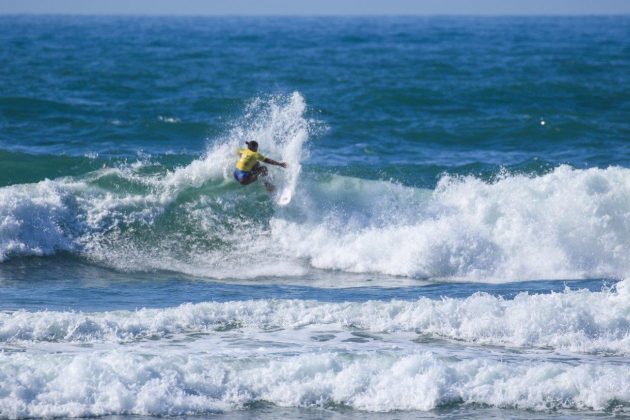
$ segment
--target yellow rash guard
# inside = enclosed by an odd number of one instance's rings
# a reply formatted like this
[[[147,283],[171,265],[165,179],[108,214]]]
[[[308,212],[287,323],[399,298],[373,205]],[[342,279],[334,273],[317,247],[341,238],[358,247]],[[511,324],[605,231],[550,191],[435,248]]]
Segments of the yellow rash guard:
[[[242,171],[248,172],[252,170],[255,165],[258,161],[263,161],[265,158],[261,153],[252,151],[252,150],[245,148],[240,148],[237,152],[240,156],[240,158],[236,164],[236,168]]]

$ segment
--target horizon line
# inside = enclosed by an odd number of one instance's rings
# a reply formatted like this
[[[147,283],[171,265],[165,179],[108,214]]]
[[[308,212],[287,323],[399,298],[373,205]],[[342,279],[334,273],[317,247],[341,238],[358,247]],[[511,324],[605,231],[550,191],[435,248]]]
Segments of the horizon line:
[[[17,12],[5,13],[0,11],[0,16],[6,17],[19,16],[41,16],[90,17],[230,17],[234,18],[247,17],[273,17],[302,18],[309,17],[318,18],[322,17],[353,18],[386,17],[409,18],[418,17],[626,17],[630,16],[630,12],[616,13],[504,13],[477,13],[428,13],[408,14],[386,13],[348,14],[248,14],[216,14],[206,13],[192,14],[184,13],[180,14],[176,13],[90,13],[46,12]]]

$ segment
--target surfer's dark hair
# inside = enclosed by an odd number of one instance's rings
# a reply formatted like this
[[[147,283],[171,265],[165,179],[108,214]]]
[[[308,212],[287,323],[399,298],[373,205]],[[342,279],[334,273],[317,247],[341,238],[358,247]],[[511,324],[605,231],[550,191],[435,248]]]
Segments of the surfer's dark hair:
[[[249,148],[253,150],[257,150],[258,148],[258,143],[255,141],[247,141],[245,142]]]

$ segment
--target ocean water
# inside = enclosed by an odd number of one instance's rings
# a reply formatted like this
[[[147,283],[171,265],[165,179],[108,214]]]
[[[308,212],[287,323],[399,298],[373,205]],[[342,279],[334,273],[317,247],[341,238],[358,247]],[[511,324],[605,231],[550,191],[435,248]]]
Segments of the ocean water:
[[[630,416],[630,17],[213,18],[2,16],[0,22],[0,418],[203,416],[219,418],[398,418],[594,418]],[[236,148],[255,138],[266,156],[289,163],[287,170],[270,167],[271,182],[293,188],[293,201],[281,208],[259,183],[242,188],[232,178]]]

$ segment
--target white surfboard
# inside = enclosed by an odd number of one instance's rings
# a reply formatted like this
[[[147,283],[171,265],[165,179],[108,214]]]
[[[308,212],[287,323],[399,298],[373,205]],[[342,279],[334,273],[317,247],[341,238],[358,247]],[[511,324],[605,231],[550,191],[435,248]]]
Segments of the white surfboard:
[[[300,163],[294,164],[289,163],[284,181],[284,182],[280,187],[280,191],[277,197],[276,203],[280,206],[285,206],[289,204],[296,189],[297,183],[301,169]]]
[[[285,186],[280,193],[278,198],[277,200],[277,204],[281,206],[285,206],[289,204],[291,200],[292,196],[292,190],[289,186]]]

